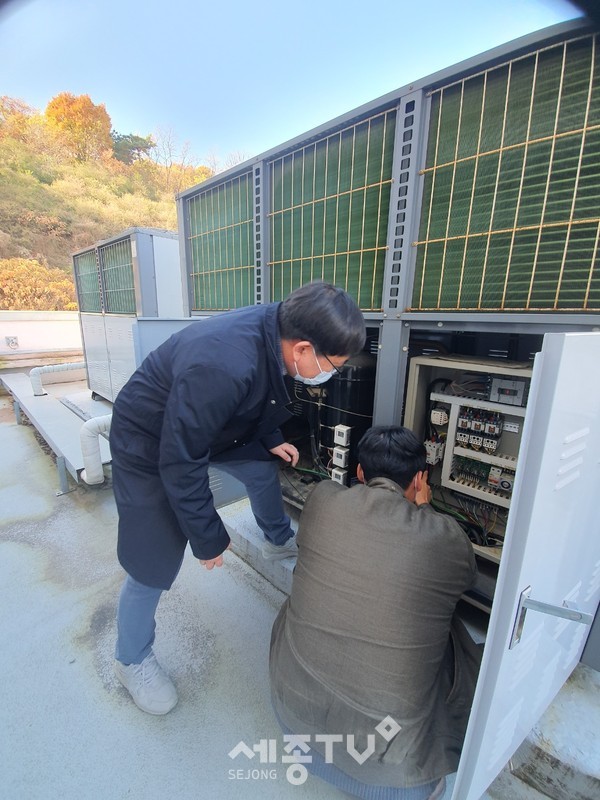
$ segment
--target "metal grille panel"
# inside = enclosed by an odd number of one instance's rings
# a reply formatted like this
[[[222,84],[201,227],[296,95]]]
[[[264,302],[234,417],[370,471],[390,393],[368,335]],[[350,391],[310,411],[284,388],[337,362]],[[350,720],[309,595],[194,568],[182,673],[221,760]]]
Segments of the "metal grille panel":
[[[74,269],[77,292],[79,311],[84,312],[96,312],[100,313],[102,310],[102,302],[99,272],[97,263],[95,249],[78,255],[73,256]]]
[[[220,311],[249,305],[255,303],[254,284],[254,239],[252,173],[248,172],[189,198],[187,208],[189,232],[189,251],[191,258],[191,294],[193,311],[206,310]]]
[[[124,314],[136,314],[136,304],[131,239],[127,238],[98,248],[105,301],[105,313]]]
[[[428,146],[412,305],[412,310],[553,311],[600,311],[600,62],[597,37],[589,36],[543,49],[432,92]]]
[[[381,310],[396,112],[389,110],[357,123],[272,161],[270,167],[270,244],[271,300],[281,300],[294,289],[313,280],[326,280],[344,288],[353,296],[363,310]]]

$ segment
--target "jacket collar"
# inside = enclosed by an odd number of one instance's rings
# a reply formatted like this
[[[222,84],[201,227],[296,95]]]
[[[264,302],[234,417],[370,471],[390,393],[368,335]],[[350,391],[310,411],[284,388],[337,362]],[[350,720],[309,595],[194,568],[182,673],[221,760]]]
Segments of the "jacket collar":
[[[404,498],[404,491],[400,485],[391,479],[383,477],[374,477],[365,484],[370,488],[380,488],[399,493]]]
[[[266,305],[264,310],[263,327],[268,358],[270,384],[277,402],[282,405],[290,404],[290,398],[286,389],[283,377],[286,372],[282,359],[281,342],[278,321],[278,314],[281,303],[277,302]]]

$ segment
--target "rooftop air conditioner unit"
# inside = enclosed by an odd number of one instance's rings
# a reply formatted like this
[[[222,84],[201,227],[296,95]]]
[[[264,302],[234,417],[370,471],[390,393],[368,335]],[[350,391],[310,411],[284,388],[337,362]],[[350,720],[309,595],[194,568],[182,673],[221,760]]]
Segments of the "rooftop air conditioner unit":
[[[135,227],[74,254],[73,263],[89,389],[92,393],[114,402],[118,393],[137,367],[134,346],[133,329],[138,317],[178,318],[184,315],[178,236],[176,232]]]

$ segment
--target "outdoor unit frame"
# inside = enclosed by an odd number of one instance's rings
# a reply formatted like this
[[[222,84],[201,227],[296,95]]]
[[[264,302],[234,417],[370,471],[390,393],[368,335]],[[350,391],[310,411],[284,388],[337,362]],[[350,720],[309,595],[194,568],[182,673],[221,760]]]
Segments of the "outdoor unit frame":
[[[345,288],[354,296],[370,324],[380,325],[379,358],[374,417],[381,423],[401,420],[410,338],[422,331],[502,331],[516,334],[592,330],[600,326],[600,123],[600,38],[584,20],[558,24],[497,48],[398,89],[177,195],[186,311],[191,315],[208,315],[244,305],[282,300],[291,290],[311,280],[325,279]]]
[[[541,346],[544,332],[600,330],[600,36],[584,20],[556,25],[468,60],[392,92],[179,194],[178,217],[189,314],[204,316],[248,304],[283,300],[292,289],[319,278],[343,287],[356,299],[372,332],[379,329],[373,420],[378,425],[402,422],[410,358],[466,336],[458,355],[509,360],[516,347],[528,361]]]
[[[379,328],[378,364],[374,403],[374,421],[381,424],[402,421],[409,355],[416,340],[440,333],[492,333],[541,339],[543,333],[600,329],[600,38],[584,19],[556,25],[450,67],[370,102],[177,195],[186,310],[192,316],[205,316],[248,304],[282,300],[295,287],[319,278],[344,287],[357,300],[369,325]]]
[[[600,166],[599,38],[582,22],[557,25],[449,68],[369,103],[178,195],[182,256],[190,314],[210,313],[257,302],[282,299],[290,290],[312,279],[328,279],[349,290],[367,315],[471,313],[543,315],[551,324],[556,313],[562,318],[600,313],[600,277],[595,266],[598,254],[597,186]]]

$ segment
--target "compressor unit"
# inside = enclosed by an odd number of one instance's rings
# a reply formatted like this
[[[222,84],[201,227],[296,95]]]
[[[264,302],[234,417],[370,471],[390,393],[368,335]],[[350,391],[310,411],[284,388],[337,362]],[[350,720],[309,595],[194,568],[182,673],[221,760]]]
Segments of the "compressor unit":
[[[131,228],[112,238],[101,241],[92,247],[73,254],[73,264],[89,389],[95,394],[112,402],[137,366],[133,335],[133,328],[138,317],[178,318],[183,316],[183,297],[177,233],[160,229]]]

